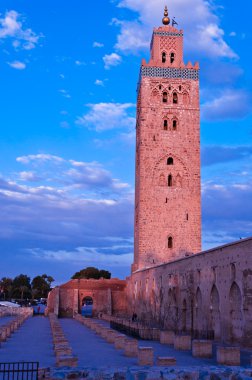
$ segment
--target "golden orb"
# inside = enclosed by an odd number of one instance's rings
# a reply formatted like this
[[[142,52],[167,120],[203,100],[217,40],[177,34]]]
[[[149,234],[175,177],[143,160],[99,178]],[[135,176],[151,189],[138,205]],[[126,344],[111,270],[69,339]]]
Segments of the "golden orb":
[[[169,25],[170,21],[170,18],[168,16],[168,10],[166,5],[164,11],[164,16],[162,20],[163,24],[165,25]]]
[[[164,25],[169,25],[170,22],[170,18],[168,17],[163,17],[162,21]]]

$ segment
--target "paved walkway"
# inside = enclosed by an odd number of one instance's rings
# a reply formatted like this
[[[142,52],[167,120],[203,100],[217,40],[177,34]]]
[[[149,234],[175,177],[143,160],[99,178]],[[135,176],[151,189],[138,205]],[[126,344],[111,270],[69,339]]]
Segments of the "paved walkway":
[[[3,316],[5,317],[0,317],[0,326],[2,326],[10,321],[15,317],[11,316]]]
[[[3,342],[0,348],[0,362],[21,361],[38,361],[41,368],[55,366],[55,358],[53,350],[51,331],[48,318],[41,316],[29,317],[20,328],[5,342]],[[137,365],[137,358],[129,358],[123,355],[123,350],[116,350],[113,344],[108,343],[102,338],[90,329],[73,319],[59,319],[59,321],[72,349],[74,354],[78,356],[80,366],[96,368],[103,367],[129,367]],[[193,358],[190,351],[178,351],[169,346],[153,341],[149,341],[139,340],[139,346],[150,346],[154,348],[155,359],[158,356],[174,356],[177,360],[177,366],[189,367],[200,366],[216,366],[216,359],[201,359]],[[251,353],[248,351],[242,353],[242,365],[248,366]],[[4,318],[0,318],[0,324],[4,322]]]
[[[123,350],[116,350],[113,344],[107,343],[105,339],[102,338],[86,326],[82,325],[77,321],[72,319],[60,319],[60,323],[73,350],[73,353],[79,357],[79,366],[92,366],[96,367],[103,366],[127,366],[137,365],[137,358],[129,358],[123,355]],[[166,345],[162,345],[158,342],[153,341],[139,340],[139,346],[149,347],[153,347],[155,358],[158,356],[175,356],[177,359],[177,365],[182,366],[216,365],[216,361],[213,359],[202,359],[193,358],[190,351],[184,352],[178,351]],[[105,325],[109,325],[105,322],[101,323]]]
[[[17,331],[8,338],[6,342],[3,342],[0,348],[0,362],[23,361],[38,361],[41,368],[44,367],[54,366],[55,362],[54,354],[52,348],[52,342],[51,331],[48,318],[41,316],[37,316],[28,318]]]
[[[137,358],[129,358],[124,356],[122,350],[116,350],[113,344],[107,343],[106,340],[97,335],[91,330],[77,321],[72,319],[59,319],[60,323],[72,349],[74,354],[78,356],[79,362],[79,366],[105,367],[109,367],[120,366],[125,367],[132,366],[137,364]]]

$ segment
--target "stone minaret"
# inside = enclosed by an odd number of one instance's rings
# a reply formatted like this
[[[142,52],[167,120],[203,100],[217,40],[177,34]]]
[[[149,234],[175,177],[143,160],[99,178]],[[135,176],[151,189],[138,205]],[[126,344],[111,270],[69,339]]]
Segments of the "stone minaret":
[[[134,260],[132,271],[175,260],[200,251],[201,247],[201,205],[200,182],[200,121],[199,98],[199,66],[189,63],[185,65],[183,61],[183,31],[170,25],[167,8],[166,6],[162,26],[154,29],[151,44],[151,57],[149,63],[142,59],[138,91],[136,130],[136,154],[135,237]]]

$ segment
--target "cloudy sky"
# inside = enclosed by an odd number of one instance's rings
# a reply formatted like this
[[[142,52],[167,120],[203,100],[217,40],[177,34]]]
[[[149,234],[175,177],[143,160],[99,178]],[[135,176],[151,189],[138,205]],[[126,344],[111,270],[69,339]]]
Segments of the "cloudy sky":
[[[2,0],[0,8],[0,85],[1,91],[0,134],[0,252],[1,258],[0,277],[26,273],[32,276],[46,272],[60,282],[65,281],[76,271],[90,264],[112,271],[112,276],[122,278],[130,272],[133,248],[134,156],[136,87],[141,57],[148,59],[152,27],[160,25],[165,2],[161,0],[102,0],[94,2],[79,0],[66,1],[58,0]],[[201,61],[201,117],[203,244],[204,249],[252,235],[252,166],[251,67],[251,1],[242,0],[238,3],[228,0],[176,0],[167,3],[170,16],[175,17],[185,34],[185,61]]]

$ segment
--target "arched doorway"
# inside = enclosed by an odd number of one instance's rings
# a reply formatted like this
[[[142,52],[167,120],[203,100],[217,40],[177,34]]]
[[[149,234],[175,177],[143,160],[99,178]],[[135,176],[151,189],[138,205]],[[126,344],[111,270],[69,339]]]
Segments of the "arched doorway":
[[[221,331],[220,330],[220,316],[219,303],[220,305],[219,297],[219,293],[216,286],[217,285],[213,285],[210,296],[210,320],[211,330],[213,330],[215,339],[218,338],[216,339],[220,338]]]
[[[182,331],[185,332],[186,332],[187,326],[187,303],[185,299],[183,300],[182,309]]]
[[[179,323],[178,312],[177,301],[175,291],[175,289],[169,289],[168,296],[167,312],[166,316],[167,322],[167,327],[175,331],[178,330],[178,321]]]
[[[202,304],[202,294],[200,289],[198,286],[196,293],[196,297],[195,302],[196,300],[195,307],[196,312],[195,315],[196,319],[195,324],[196,330],[201,331],[203,328],[202,323],[203,325],[203,321]]]
[[[233,282],[232,286],[231,287],[229,295],[230,311],[230,321],[231,325],[230,332],[230,337],[232,341],[239,340],[242,338],[243,332],[243,318],[241,310],[242,304],[242,298],[240,289],[236,282]]]
[[[88,317],[92,317],[93,305],[93,298],[90,296],[86,296],[82,299],[81,314],[83,316]]]

